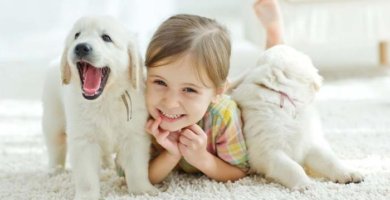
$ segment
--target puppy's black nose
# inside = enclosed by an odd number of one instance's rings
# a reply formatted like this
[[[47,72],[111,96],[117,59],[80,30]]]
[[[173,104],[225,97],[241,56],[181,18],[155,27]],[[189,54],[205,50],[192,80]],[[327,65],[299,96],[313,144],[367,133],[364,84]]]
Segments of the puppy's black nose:
[[[79,57],[83,57],[89,55],[90,52],[92,52],[92,48],[89,44],[85,43],[81,43],[77,45],[74,50],[76,55]]]

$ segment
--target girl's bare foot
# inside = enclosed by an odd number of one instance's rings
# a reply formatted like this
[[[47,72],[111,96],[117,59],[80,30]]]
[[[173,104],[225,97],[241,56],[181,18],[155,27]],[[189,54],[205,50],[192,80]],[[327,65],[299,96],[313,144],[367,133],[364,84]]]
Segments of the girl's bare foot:
[[[265,30],[267,35],[266,38],[266,47],[267,49],[275,45],[284,43],[283,36],[283,22],[279,6],[277,0],[256,0],[253,6],[255,13],[262,24]]]

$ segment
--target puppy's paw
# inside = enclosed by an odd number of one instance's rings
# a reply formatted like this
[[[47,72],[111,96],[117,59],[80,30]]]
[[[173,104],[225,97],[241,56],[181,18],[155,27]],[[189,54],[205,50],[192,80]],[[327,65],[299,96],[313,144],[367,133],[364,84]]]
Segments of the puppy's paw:
[[[64,167],[63,167],[59,165],[60,166],[50,168],[48,172],[48,173],[50,177],[58,175],[64,173],[65,171]]]
[[[128,192],[132,194],[139,195],[144,194],[148,194],[154,196],[156,196],[159,192],[159,190],[149,183],[147,184],[138,184],[128,185]]]
[[[305,191],[310,189],[313,184],[314,183],[310,180],[303,180],[305,181],[298,182],[293,186],[291,188],[292,192],[293,191],[305,192]]]
[[[105,169],[113,169],[115,167],[114,163],[111,158],[103,158],[102,161],[102,168]]]
[[[362,174],[358,172],[350,170],[345,170],[340,173],[337,174],[337,176],[331,178],[332,181],[336,183],[344,184],[355,183],[359,183],[365,180]]]

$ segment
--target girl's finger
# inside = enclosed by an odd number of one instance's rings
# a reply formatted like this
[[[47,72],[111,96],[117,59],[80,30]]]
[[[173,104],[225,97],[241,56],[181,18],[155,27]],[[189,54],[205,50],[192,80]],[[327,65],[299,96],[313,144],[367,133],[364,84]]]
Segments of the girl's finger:
[[[186,127],[194,133],[201,137],[203,139],[207,139],[207,135],[204,131],[199,125],[195,124],[192,125],[188,127]]]
[[[183,136],[189,139],[190,140],[197,140],[199,136],[191,130],[186,128],[187,129],[184,129],[181,133],[182,138]]]
[[[152,134],[151,126],[154,120],[150,119],[151,120],[148,120],[145,126],[146,132],[150,134]]]
[[[184,145],[186,146],[190,146],[192,143],[192,141],[186,137],[184,136],[180,136],[179,138],[179,142]]]
[[[205,133],[203,129],[198,125],[196,124],[194,124],[187,127],[187,129],[188,129],[195,133],[196,134],[201,135],[205,135]]]
[[[150,130],[153,136],[154,134],[155,138],[156,136],[159,132],[159,131],[158,129],[161,122],[161,118],[159,117],[155,120],[154,120],[150,127]]]
[[[160,132],[155,135],[154,135],[156,139],[160,141],[165,139],[169,136],[169,132],[167,131],[163,131],[165,132]]]

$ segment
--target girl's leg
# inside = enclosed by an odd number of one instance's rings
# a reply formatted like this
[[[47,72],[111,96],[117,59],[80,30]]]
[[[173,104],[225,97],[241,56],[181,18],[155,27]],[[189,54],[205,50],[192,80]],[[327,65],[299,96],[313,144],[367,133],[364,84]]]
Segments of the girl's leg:
[[[266,49],[270,48],[275,45],[284,43],[283,35],[284,33],[283,26],[283,22],[279,5],[277,1],[278,0],[256,0],[253,6],[255,13],[262,24],[265,30],[266,34]]]

